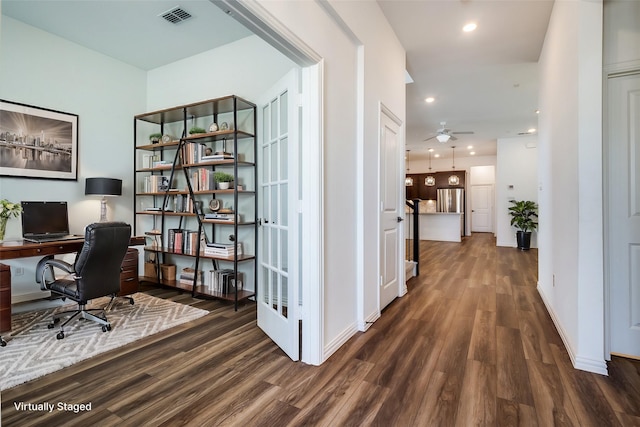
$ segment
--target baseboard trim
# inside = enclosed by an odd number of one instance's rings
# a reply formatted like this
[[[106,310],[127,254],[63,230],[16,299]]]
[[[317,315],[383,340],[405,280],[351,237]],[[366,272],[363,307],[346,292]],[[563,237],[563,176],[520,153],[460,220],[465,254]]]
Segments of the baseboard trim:
[[[358,326],[358,330],[362,332],[364,332],[369,329],[370,326],[381,317],[381,315],[379,311],[377,311],[372,313],[364,319],[364,322],[359,324]]]
[[[323,363],[353,336],[358,332],[357,325],[355,322],[345,329],[329,343],[324,347],[323,354]]]
[[[602,375],[608,376],[608,371],[606,361],[587,358],[577,355],[570,341],[566,332],[559,321],[556,314],[538,281],[537,290],[562,340],[574,368]]]
[[[14,304],[32,301],[39,300],[51,296],[50,291],[40,291],[36,292],[28,293],[13,295],[11,297],[11,303]]]

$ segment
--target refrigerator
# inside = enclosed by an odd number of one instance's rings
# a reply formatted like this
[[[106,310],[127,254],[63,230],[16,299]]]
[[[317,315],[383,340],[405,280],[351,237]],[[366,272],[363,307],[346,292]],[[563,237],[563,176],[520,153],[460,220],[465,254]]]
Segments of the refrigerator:
[[[460,188],[443,188],[437,190],[436,212],[448,212],[464,214],[464,190]]]

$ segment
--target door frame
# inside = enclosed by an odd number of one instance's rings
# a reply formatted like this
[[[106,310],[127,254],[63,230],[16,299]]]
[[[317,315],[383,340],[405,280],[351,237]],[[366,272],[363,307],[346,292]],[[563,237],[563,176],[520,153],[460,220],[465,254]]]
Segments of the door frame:
[[[473,206],[474,202],[473,191],[474,187],[489,187],[491,194],[489,195],[490,215],[490,225],[491,229],[489,232],[495,235],[495,207],[494,203],[495,199],[495,184],[469,184],[469,198],[472,200],[468,209],[470,212],[469,219],[470,225],[469,227],[470,233],[473,233],[474,222],[473,221]]]
[[[610,225],[611,209],[608,189],[610,184],[610,177],[611,171],[609,166],[611,143],[609,136],[609,130],[611,125],[608,120],[610,100],[609,87],[609,81],[614,78],[626,75],[640,74],[640,64],[633,64],[629,67],[625,66],[608,66],[603,75],[603,81],[602,90],[603,94],[602,113],[603,117],[602,124],[603,146],[602,154],[603,182],[603,254],[604,302],[603,312],[604,324],[604,360],[611,361],[612,316],[611,297],[612,290],[611,279],[611,236]]]
[[[404,135],[405,129],[402,120],[395,115],[384,103],[379,102],[378,121],[378,141],[377,145],[378,157],[377,188],[377,206],[382,207],[381,193],[382,161],[382,116],[386,116],[397,125],[399,129],[398,133],[400,152],[404,153],[405,141]],[[403,241],[405,234],[404,225],[404,221],[398,223],[398,235],[402,237],[398,242],[398,255],[399,259],[398,264],[398,292],[397,297],[402,297],[407,293],[407,289],[404,265],[405,255],[405,246]],[[382,281],[382,261],[381,263],[383,233],[381,233],[382,219],[382,212],[380,208],[377,211],[377,227],[378,233],[377,258],[377,276],[379,279],[377,296],[378,316],[380,316],[382,309],[380,296]],[[398,159],[396,183],[398,187],[398,195],[397,206],[398,212],[404,212],[404,182],[403,177],[405,169],[403,156],[398,155]]]
[[[302,69],[300,105],[302,109],[300,136],[300,166],[305,172],[301,183],[303,199],[298,201],[298,210],[301,215],[300,235],[304,236],[305,254],[302,258],[300,279],[302,286],[300,292],[304,306],[299,310],[302,323],[302,346],[301,361],[314,365],[320,365],[324,360],[324,294],[323,290],[324,276],[324,189],[323,185],[324,153],[323,117],[324,103],[323,95],[324,87],[324,61],[322,57],[277,20],[255,0],[239,2],[234,0],[220,0],[211,2],[290,59]]]

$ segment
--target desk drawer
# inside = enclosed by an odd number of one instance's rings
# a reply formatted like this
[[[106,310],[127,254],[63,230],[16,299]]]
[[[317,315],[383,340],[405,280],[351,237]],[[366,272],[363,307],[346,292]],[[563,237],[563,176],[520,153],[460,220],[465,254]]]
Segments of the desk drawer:
[[[0,333],[11,331],[11,275],[9,266],[0,263]]]
[[[65,246],[59,245],[54,245],[52,246],[45,246],[33,248],[33,247],[26,249],[21,249],[19,252],[19,258],[28,257],[33,257],[49,255],[57,255],[62,253],[66,253],[68,250]]]
[[[138,257],[138,250],[134,248],[129,248],[122,263],[122,271],[120,277],[120,293],[117,295],[122,296],[132,294],[139,290]]]

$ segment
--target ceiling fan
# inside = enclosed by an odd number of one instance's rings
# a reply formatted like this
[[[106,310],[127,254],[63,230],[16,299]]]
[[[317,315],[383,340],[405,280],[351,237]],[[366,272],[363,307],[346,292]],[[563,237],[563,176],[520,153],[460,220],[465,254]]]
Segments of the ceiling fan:
[[[440,122],[441,128],[437,130],[436,135],[429,137],[423,141],[428,141],[435,138],[441,143],[445,143],[449,141],[454,141],[458,139],[453,134],[474,134],[474,131],[459,131],[453,132],[449,129],[445,127],[446,122]]]

